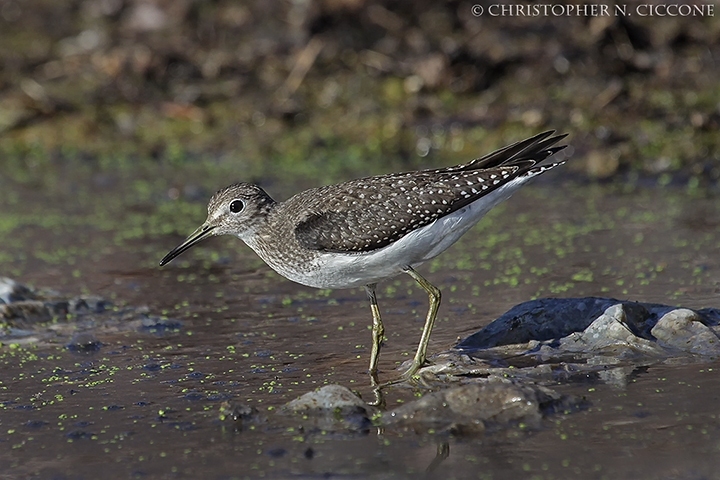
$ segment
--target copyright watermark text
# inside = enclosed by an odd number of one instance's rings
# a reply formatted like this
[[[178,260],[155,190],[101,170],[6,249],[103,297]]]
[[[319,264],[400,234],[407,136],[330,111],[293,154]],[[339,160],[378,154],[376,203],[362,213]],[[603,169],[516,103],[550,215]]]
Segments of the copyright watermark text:
[[[620,4],[609,5],[605,4],[549,4],[492,4],[485,6],[476,4],[471,7],[471,14],[476,17],[486,16],[497,17],[578,17],[623,16],[656,17],[714,17],[715,4],[711,3],[685,4],[647,3],[634,5]]]

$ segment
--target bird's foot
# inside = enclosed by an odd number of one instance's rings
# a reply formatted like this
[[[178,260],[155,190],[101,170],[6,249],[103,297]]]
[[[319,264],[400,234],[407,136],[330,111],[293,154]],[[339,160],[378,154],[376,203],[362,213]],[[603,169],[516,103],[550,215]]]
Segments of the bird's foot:
[[[413,361],[409,368],[404,372],[400,376],[396,383],[405,382],[415,383],[419,379],[419,375],[417,375],[421,368],[428,363],[427,361],[419,362],[413,360]]]
[[[369,402],[370,405],[377,406],[381,408],[385,406],[384,396],[382,392],[385,388],[397,385],[404,384],[418,385],[419,384],[424,383],[421,375],[418,374],[422,367],[426,366],[430,363],[426,360],[421,364],[414,361],[406,371],[401,374],[398,378],[382,383],[379,382],[377,372],[370,372],[371,382],[375,399],[373,402]]]
[[[379,389],[404,383],[417,384],[421,379],[421,375],[418,374],[423,366],[429,365],[429,362],[426,361],[421,364],[414,361],[409,368],[400,375],[397,379],[382,383],[377,383],[377,376],[371,377],[374,379],[373,386]]]

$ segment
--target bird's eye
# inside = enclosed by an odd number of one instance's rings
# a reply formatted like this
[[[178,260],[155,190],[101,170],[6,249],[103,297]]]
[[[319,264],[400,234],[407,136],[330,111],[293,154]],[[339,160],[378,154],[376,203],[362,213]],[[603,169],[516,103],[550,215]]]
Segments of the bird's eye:
[[[229,208],[232,213],[238,213],[242,211],[244,207],[244,205],[243,201],[239,200],[233,200],[230,204]]]

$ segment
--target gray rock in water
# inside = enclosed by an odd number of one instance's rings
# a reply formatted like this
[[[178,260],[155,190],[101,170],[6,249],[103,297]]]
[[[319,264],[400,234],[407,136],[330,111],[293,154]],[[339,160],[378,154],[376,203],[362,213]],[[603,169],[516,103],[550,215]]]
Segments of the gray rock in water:
[[[347,388],[340,385],[326,385],[289,402],[281,408],[280,413],[299,415],[306,425],[311,427],[326,431],[348,430],[355,431],[364,431],[370,428],[372,424],[370,419],[375,409],[362,400],[359,396]]]
[[[582,332],[572,334],[561,339],[555,350],[580,353],[587,352],[603,353],[607,356],[623,357],[635,352],[642,354],[661,354],[662,350],[652,342],[638,336],[634,333],[628,320],[627,305],[623,304],[617,304],[608,308]],[[631,314],[637,313],[637,308],[630,308]]]
[[[653,328],[641,337],[632,332],[627,324],[626,305],[620,304],[609,308],[587,328],[583,332],[571,334],[555,343],[544,342],[540,350],[542,354],[539,358],[568,358],[568,354],[574,354],[576,359],[585,361],[585,367],[605,367],[616,364],[633,364],[640,365],[668,361],[685,361],[710,360],[720,355],[720,339],[714,330],[703,323],[707,318],[697,312],[687,309],[678,309],[670,310],[654,323]]]
[[[703,318],[696,312],[688,309],[677,309],[665,314],[656,324],[650,333],[657,339],[659,344],[695,354],[714,356],[720,355],[720,339],[716,333],[702,322]]]
[[[426,395],[419,399],[383,414],[381,422],[385,426],[403,426],[425,433],[429,431],[459,434],[483,432],[488,429],[505,428],[520,424],[533,427],[538,425],[545,412],[576,407],[580,405],[579,400],[562,396],[546,388],[535,385],[518,385],[508,381],[493,378],[487,380],[444,390]]]
[[[618,304],[608,308],[595,320],[586,328],[575,337],[578,341],[572,343],[582,343],[597,348],[614,345],[621,342],[626,343],[635,337],[632,331],[629,327],[623,304]],[[573,336],[564,338],[564,340]]]
[[[310,414],[324,414],[328,411],[341,411],[354,410],[358,408],[366,408],[367,404],[357,395],[349,389],[343,386],[334,384],[324,386],[317,389],[287,403],[283,408],[287,411],[295,413]]]

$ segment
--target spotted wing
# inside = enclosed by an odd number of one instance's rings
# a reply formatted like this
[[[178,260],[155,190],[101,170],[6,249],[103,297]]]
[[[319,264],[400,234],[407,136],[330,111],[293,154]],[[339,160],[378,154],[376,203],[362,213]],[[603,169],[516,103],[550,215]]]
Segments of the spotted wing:
[[[418,176],[402,179],[389,177],[365,179],[364,183],[351,182],[324,189],[316,198],[326,200],[312,206],[315,212],[301,221],[295,229],[295,236],[302,245],[309,249],[337,252],[364,252],[383,247],[401,238],[410,231],[430,223],[441,216],[451,211],[454,196],[450,188],[433,190],[438,184]],[[380,179],[389,182],[380,184]]]
[[[553,132],[546,132],[545,137],[539,136],[503,149],[502,159],[490,155],[464,165],[442,169],[377,176],[310,190],[287,201],[289,209],[294,204],[304,207],[295,211],[314,212],[298,219],[293,233],[300,244],[308,249],[332,252],[367,252],[389,245],[415,229],[420,228],[473,202],[533,168],[537,162],[556,152],[559,147],[548,148],[562,137],[546,138]]]

